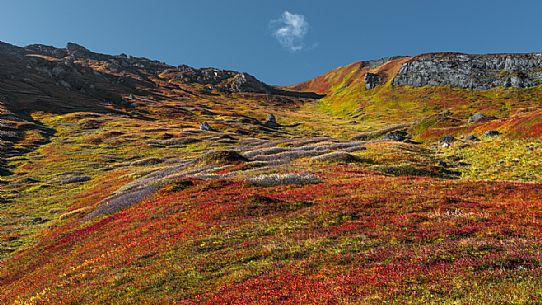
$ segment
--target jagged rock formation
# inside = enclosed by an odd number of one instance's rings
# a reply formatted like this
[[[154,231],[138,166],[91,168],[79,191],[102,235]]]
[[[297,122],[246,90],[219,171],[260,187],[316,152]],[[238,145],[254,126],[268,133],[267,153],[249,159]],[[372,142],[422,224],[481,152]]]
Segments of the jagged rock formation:
[[[259,93],[306,98],[320,98],[324,96],[308,92],[296,92],[283,90],[266,84],[246,73],[211,68],[197,69],[184,65],[177,67],[142,57],[135,57],[124,54],[116,55],[108,55],[93,52],[83,46],[69,42],[64,49],[40,44],[32,44],[23,48],[0,42],[0,93],[11,98],[7,108],[23,111],[30,109],[55,110],[62,112],[69,108],[95,108],[114,103],[122,106],[126,106],[122,97],[143,91],[151,91],[167,82],[175,86],[185,86],[202,85],[201,91],[213,91],[235,93]],[[49,90],[56,87],[63,90]]]
[[[206,68],[198,69],[190,67],[186,65],[182,65],[175,68],[171,68],[164,71],[160,74],[161,78],[169,80],[179,80],[186,83],[196,83],[202,85],[210,85],[212,89],[225,92],[245,92],[268,93],[273,93],[273,88],[256,79],[254,76],[244,73],[213,68]]]
[[[542,84],[542,54],[538,53],[524,54],[502,54],[480,55],[470,55],[455,53],[439,53],[437,54],[428,54],[417,56],[403,64],[399,72],[393,80],[393,85],[398,86],[405,85],[417,87],[426,86],[438,86],[447,85],[467,89],[484,90],[496,87],[503,87],[526,88]]]

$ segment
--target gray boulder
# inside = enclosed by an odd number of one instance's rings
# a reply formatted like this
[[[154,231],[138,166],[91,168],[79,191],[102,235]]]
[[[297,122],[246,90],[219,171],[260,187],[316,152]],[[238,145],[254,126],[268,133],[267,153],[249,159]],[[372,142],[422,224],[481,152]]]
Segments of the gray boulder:
[[[451,143],[454,141],[455,141],[455,137],[450,135],[447,135],[442,138],[441,142],[450,144]]]
[[[202,122],[200,125],[200,130],[205,131],[213,131],[214,129],[206,122]]]
[[[487,120],[488,119],[484,114],[478,113],[476,113],[472,115],[468,120],[469,123],[475,123],[483,120]]]
[[[468,135],[465,139],[465,141],[480,141],[480,139],[474,135]]]
[[[275,128],[281,126],[277,123],[276,118],[273,114],[268,114],[266,121],[265,120],[264,124],[266,127]]]
[[[497,136],[501,134],[499,131],[493,130],[489,130],[484,133],[484,134],[486,137],[490,137]]]
[[[384,137],[384,139],[388,140],[397,141],[404,141],[407,137],[408,133],[406,131],[402,130],[397,130],[399,131],[395,131],[387,133]]]

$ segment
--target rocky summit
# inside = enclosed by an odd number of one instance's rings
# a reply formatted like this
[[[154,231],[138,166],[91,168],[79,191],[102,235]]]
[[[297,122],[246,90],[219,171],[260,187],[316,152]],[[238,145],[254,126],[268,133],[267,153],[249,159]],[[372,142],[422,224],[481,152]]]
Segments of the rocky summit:
[[[138,56],[101,54],[71,42],[64,49],[38,44],[21,47],[0,43],[0,304],[540,304],[542,296],[542,55],[534,54],[469,55],[454,53],[438,53],[361,61],[337,68],[305,82],[281,87],[270,85],[245,72],[167,64]]]
[[[219,90],[227,92],[246,92],[269,93],[273,92],[273,88],[261,82],[254,77],[246,73],[242,73],[212,68],[197,69],[184,65],[175,68],[167,69],[160,74],[160,77],[169,81],[178,81],[190,83],[195,83],[203,85],[207,85],[209,89]]]

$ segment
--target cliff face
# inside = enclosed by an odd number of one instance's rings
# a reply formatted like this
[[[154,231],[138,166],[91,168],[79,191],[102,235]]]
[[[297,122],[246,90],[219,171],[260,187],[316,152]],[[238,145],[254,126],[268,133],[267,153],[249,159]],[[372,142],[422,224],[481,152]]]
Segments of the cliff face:
[[[447,85],[467,89],[483,90],[501,86],[503,87],[526,88],[542,84],[542,53],[520,54],[469,55],[454,53],[442,53],[440,54],[432,54],[420,55],[403,64],[399,72],[393,80],[393,85],[397,86],[404,85],[419,87],[428,85],[435,86]]]

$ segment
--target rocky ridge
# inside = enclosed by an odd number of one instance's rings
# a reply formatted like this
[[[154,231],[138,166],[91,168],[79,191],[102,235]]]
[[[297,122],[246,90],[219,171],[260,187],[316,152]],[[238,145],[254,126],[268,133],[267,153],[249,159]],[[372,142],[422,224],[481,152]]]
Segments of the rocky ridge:
[[[210,92],[214,91],[226,93],[258,93],[291,96],[305,98],[319,98],[323,96],[304,92],[300,93],[282,90],[266,84],[246,73],[212,68],[205,68],[199,69],[183,65],[176,67],[155,60],[123,54],[117,55],[109,55],[93,52],[82,46],[74,43],[68,43],[64,49],[40,44],[33,44],[22,48],[5,43],[0,43],[0,80],[20,81],[33,84],[37,83],[51,85],[50,82],[63,88],[67,91],[102,101],[120,101],[121,96],[135,93],[139,90],[152,89],[161,81],[192,86],[202,86],[204,91]],[[12,92],[4,87],[0,93],[17,99]],[[18,84],[18,88],[24,87]],[[12,104],[11,108],[17,107]]]
[[[403,64],[400,70],[393,80],[393,85],[398,86],[406,85],[415,87],[430,86],[451,86],[465,89],[484,90],[497,87],[528,88],[542,84],[542,53],[516,54],[504,54],[470,55],[458,53],[434,53],[416,56],[409,61]]]

